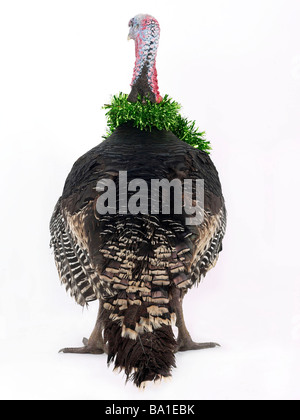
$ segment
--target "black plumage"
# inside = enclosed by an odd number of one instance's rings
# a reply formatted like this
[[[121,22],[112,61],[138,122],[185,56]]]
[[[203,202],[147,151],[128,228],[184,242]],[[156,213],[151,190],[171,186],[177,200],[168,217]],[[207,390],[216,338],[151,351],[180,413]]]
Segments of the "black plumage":
[[[124,124],[115,131],[112,136],[79,159],[74,165],[66,181],[62,196],[59,200],[51,221],[51,243],[53,247],[57,266],[61,279],[79,304],[84,305],[98,298],[101,302],[101,335],[104,329],[103,350],[107,342],[110,361],[116,356],[116,366],[122,366],[122,358],[126,358],[121,349],[136,346],[140,349],[136,358],[125,369],[129,376],[132,369],[139,369],[135,381],[138,385],[145,380],[167,375],[167,370],[159,368],[149,373],[141,373],[136,362],[141,363],[140,353],[148,336],[161,327],[169,340],[169,348],[173,347],[173,352],[155,352],[157,357],[168,358],[169,370],[174,364],[173,353],[177,349],[171,330],[172,313],[176,315],[176,308],[186,291],[200,280],[215,263],[220,251],[225,230],[226,216],[221,187],[216,169],[209,156],[176,138],[172,133],[155,130],[141,131],[129,124]],[[150,183],[152,179],[204,179],[205,191],[205,221],[199,226],[185,226],[184,215],[110,215],[100,216],[95,207],[100,193],[96,191],[97,182],[103,178],[113,178],[118,186],[118,171],[128,171],[128,181],[140,177]]]
[[[83,306],[94,300],[100,300],[100,308],[95,328],[89,340],[84,339],[84,346],[78,349],[68,348],[62,351],[76,353],[108,353],[108,362],[115,361],[115,367],[124,369],[128,379],[132,379],[137,386],[141,386],[144,382],[170,376],[171,370],[175,365],[175,351],[216,347],[215,343],[193,343],[184,322],[182,306],[183,297],[192,286],[197,284],[215,264],[221,250],[226,224],[226,211],[220,182],[217,171],[208,154],[192,147],[168,131],[141,131],[129,122],[118,127],[111,136],[76,161],[65,183],[64,190],[56,206],[50,223],[51,241],[58,271],[62,282],[79,304]],[[127,182],[136,179],[143,179],[151,191],[151,179],[204,180],[204,197],[203,220],[200,225],[186,225],[186,213],[175,214],[173,201],[169,214],[122,214],[117,210],[116,214],[100,215],[97,209],[97,201],[101,193],[96,189],[99,180],[110,179],[114,181],[118,193],[120,170],[127,173]],[[179,333],[176,341],[174,336],[172,326],[176,322]],[[157,199],[161,205],[164,198],[160,194]],[[193,203],[197,198],[193,190]]]

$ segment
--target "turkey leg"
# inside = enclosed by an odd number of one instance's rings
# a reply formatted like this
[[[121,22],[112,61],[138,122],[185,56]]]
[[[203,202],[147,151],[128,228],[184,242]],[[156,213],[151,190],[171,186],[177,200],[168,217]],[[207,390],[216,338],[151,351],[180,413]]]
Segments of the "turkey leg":
[[[176,326],[178,329],[177,347],[176,351],[200,350],[205,349],[211,348],[220,347],[220,345],[216,343],[211,342],[205,343],[195,343],[192,339],[187,328],[184,320],[183,309],[183,298],[185,294],[175,288],[175,292],[172,293],[172,305],[175,311],[176,317]]]
[[[107,353],[106,345],[105,345],[102,332],[103,332],[103,327],[101,319],[101,302],[99,302],[99,310],[95,327],[89,339],[83,337],[83,342],[84,346],[77,348],[65,348],[59,351],[63,353],[88,354],[100,354]]]

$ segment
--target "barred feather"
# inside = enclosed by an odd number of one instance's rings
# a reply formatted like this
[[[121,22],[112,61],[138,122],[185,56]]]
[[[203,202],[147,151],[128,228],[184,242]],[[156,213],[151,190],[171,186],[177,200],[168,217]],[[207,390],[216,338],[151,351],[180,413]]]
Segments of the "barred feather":
[[[63,215],[61,208],[61,200],[59,200],[52,216],[50,224],[51,241],[50,245],[53,246],[56,265],[62,283],[66,286],[66,291],[70,290],[71,296],[74,297],[77,303],[83,306],[89,302],[100,298],[101,294],[100,289],[100,280],[91,261],[89,254],[80,244],[77,238],[72,235]]]
[[[81,306],[99,298],[103,304],[102,320],[104,324],[104,335],[109,351],[109,361],[115,361],[115,366],[124,369],[127,376],[139,386],[145,381],[170,375],[175,363],[174,355],[175,343],[172,328],[175,316],[171,300],[172,290],[179,290],[183,294],[200,280],[214,265],[222,248],[222,242],[226,225],[226,211],[217,172],[208,155],[191,147],[176,138],[172,133],[162,131],[142,132],[127,124],[118,128],[111,137],[89,152],[76,162],[66,182],[63,194],[54,211],[50,224],[51,242],[58,271],[62,282]],[[118,194],[118,173],[121,169],[128,171],[128,182],[135,178],[143,178],[149,185],[152,179],[205,179],[204,221],[198,226],[186,226],[184,215],[99,215],[96,210],[96,204],[99,194],[95,189],[100,178],[110,178],[116,182]]]

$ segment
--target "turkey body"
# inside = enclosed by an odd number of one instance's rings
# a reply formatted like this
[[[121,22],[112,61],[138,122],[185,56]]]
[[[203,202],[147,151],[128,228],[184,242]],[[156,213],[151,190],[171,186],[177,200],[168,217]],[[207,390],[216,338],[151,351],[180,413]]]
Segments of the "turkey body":
[[[66,181],[63,193],[56,206],[50,223],[51,241],[58,271],[62,282],[81,306],[98,299],[100,303],[100,310],[95,330],[90,339],[90,347],[97,342],[99,352],[106,351],[109,361],[114,361],[117,368],[124,369],[127,376],[139,386],[146,381],[168,376],[175,365],[174,353],[178,350],[188,350],[192,342],[184,324],[182,312],[182,300],[185,294],[193,285],[198,284],[207,271],[214,266],[221,250],[226,223],[226,211],[218,174],[208,154],[192,147],[180,140],[172,132],[156,130],[142,132],[129,123],[119,126],[111,136],[79,159],[74,165]],[[119,189],[118,178],[120,171],[127,171],[128,182],[134,179],[143,179],[150,186],[152,179],[204,180],[204,217],[201,225],[185,225],[185,214],[138,214],[112,214],[100,215],[97,210],[97,201],[101,193],[96,188],[98,181],[111,178]],[[175,319],[179,328],[178,341],[173,336],[172,323]]]

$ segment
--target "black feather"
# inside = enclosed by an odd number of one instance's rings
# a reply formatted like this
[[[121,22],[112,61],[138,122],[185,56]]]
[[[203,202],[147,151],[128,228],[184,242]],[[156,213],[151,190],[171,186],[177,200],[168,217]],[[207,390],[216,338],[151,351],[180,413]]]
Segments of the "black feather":
[[[226,212],[218,174],[208,154],[192,147],[180,140],[170,132],[154,129],[150,132],[138,130],[129,124],[118,127],[109,138],[80,158],[74,165],[66,181],[62,196],[57,205],[51,221],[51,240],[58,269],[62,280],[80,305],[100,298],[104,306],[102,315],[105,339],[108,344],[110,362],[114,361],[116,367],[124,369],[128,379],[132,379],[139,387],[143,382],[170,375],[175,363],[174,351],[176,343],[171,327],[173,311],[170,305],[170,291],[175,287],[183,293],[199,281],[215,263],[221,250],[226,223]],[[101,216],[96,212],[96,204],[99,194],[96,189],[97,182],[104,178],[111,178],[118,184],[118,171],[128,171],[128,181],[141,177],[151,186],[151,179],[204,179],[204,222],[199,226],[186,226],[185,215],[122,215],[118,214]]]

